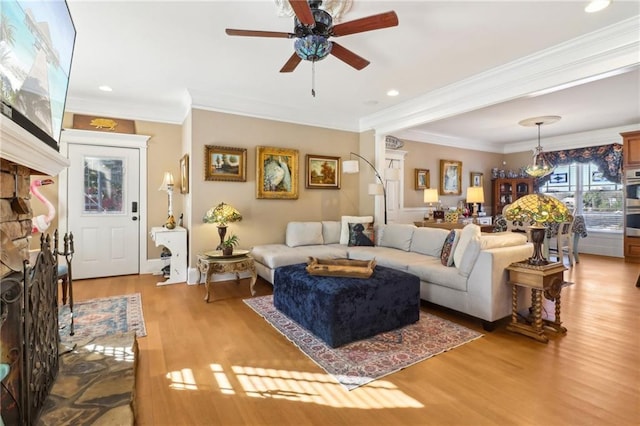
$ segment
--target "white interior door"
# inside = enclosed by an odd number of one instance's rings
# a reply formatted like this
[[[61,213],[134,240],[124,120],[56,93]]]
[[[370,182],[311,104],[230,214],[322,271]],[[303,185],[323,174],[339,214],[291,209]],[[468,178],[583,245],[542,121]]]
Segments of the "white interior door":
[[[138,149],[76,144],[70,144],[69,148],[68,211],[68,229],[74,234],[75,252],[73,260],[73,278],[78,279],[133,274],[139,273],[139,229],[140,223],[139,204],[140,184],[139,180],[140,154]]]

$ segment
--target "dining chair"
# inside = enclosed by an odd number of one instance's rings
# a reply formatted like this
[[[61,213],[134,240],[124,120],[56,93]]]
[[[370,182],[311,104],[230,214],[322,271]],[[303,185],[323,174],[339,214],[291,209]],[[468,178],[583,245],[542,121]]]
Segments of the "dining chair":
[[[573,225],[573,221],[563,222],[559,224],[558,231],[556,238],[556,248],[550,248],[550,250],[556,253],[558,262],[563,262],[565,252],[567,253],[570,266],[574,266],[576,262],[574,256],[574,234],[572,229]]]

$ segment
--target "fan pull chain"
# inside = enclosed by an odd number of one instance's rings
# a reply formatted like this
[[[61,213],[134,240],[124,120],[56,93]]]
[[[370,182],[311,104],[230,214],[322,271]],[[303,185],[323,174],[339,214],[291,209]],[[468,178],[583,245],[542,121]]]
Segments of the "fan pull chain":
[[[312,61],[312,86],[311,93],[314,98],[315,96],[315,61]]]

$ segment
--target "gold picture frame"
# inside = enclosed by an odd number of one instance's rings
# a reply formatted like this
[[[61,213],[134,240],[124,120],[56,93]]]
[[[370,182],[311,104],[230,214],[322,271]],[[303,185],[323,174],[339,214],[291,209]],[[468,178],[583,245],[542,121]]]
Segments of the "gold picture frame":
[[[462,162],[453,160],[440,160],[440,176],[439,195],[461,195],[462,191],[461,179],[462,173]]]
[[[185,194],[189,193],[189,155],[185,154],[180,160],[180,193]]]
[[[272,147],[258,146],[256,158],[256,198],[261,199],[298,199],[298,158],[299,154],[298,150]]]
[[[483,173],[479,172],[470,172],[470,186],[475,187],[482,187],[483,185]]]
[[[421,190],[430,188],[430,171],[427,169],[421,169],[415,168],[415,190]]]
[[[205,145],[205,181],[231,181],[246,182],[246,154],[247,150],[243,148],[225,147],[221,146]]]
[[[305,157],[306,169],[305,176],[305,187],[309,189],[340,189],[341,180],[340,157],[327,156],[311,154],[307,154]]]

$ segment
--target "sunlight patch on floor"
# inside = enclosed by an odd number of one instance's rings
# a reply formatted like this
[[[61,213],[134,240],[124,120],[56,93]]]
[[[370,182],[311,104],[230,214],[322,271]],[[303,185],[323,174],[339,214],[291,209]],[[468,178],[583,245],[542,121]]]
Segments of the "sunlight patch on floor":
[[[233,374],[242,387],[244,392],[250,397],[287,399],[291,401],[315,403],[320,405],[341,408],[380,409],[391,408],[422,408],[423,404],[405,394],[388,381],[379,380],[351,392],[344,390],[330,375],[305,372],[237,366],[232,366]],[[231,382],[227,377],[220,379],[224,373],[222,367],[216,364],[211,365],[215,378],[223,393],[233,393]]]
[[[193,373],[191,369],[186,368],[181,370],[167,373],[166,377],[171,381],[169,387],[173,389],[184,390],[196,390],[198,389]]]
[[[86,350],[93,353],[98,353],[109,357],[113,357],[115,360],[129,362],[134,362],[134,353],[132,347],[120,347],[106,346],[93,344],[89,344],[82,347]]]

